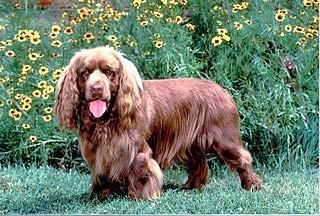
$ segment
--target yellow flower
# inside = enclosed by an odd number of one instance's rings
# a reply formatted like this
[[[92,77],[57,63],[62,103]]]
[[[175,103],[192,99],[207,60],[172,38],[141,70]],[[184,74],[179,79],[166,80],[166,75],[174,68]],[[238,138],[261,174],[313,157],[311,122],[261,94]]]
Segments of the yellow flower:
[[[83,39],[86,40],[93,40],[94,39],[94,35],[90,32],[89,32],[85,34],[84,33]]]
[[[108,39],[113,42],[117,41],[117,37],[115,35],[111,35],[107,37],[109,38]]]
[[[87,18],[88,14],[86,13],[80,13],[80,15],[79,15],[82,20],[88,19]]]
[[[99,20],[97,18],[93,18],[90,22],[90,24],[94,26],[97,22]]]
[[[133,2],[132,3],[134,7],[139,8],[141,4],[141,0],[133,0]]]
[[[44,75],[48,73],[48,68],[43,66],[41,66],[39,70],[39,74],[42,75]]]
[[[292,31],[292,26],[288,24],[288,25],[285,26],[285,31],[290,32]]]
[[[50,115],[44,115],[43,118],[44,121],[47,122],[52,120],[52,116]]]
[[[189,23],[185,26],[187,27],[189,31],[191,31],[195,30],[196,26],[190,23]]]
[[[32,94],[34,97],[38,97],[38,99],[41,95],[41,91],[39,90],[34,90],[32,93]]]
[[[51,29],[51,32],[54,33],[59,34],[61,30],[61,27],[57,25],[53,25]]]
[[[167,21],[165,22],[172,23],[172,21],[173,21],[171,17],[169,17],[165,19]]]
[[[17,111],[14,116],[15,117],[13,117],[15,121],[17,121],[21,118],[22,114],[22,113]]]
[[[19,120],[21,118],[22,114],[22,113],[16,110],[12,109],[10,109],[9,112],[9,116],[13,118],[14,118],[15,121]]]
[[[7,51],[5,54],[6,56],[11,57],[15,56],[15,52],[13,51]]]
[[[240,5],[236,4],[234,6],[233,4],[232,13],[237,13],[240,9]]]
[[[45,81],[41,81],[38,83],[38,87],[41,88],[45,88],[47,86],[47,82]]]
[[[22,103],[22,105],[21,106],[23,110],[27,111],[31,109],[31,104],[29,103]]]
[[[77,17],[72,20],[72,24],[76,25],[77,24],[81,22],[81,19]]]
[[[54,91],[54,87],[50,85],[47,85],[45,89],[45,92],[48,93],[53,93]]]
[[[10,94],[13,94],[14,92],[14,88],[12,87],[7,91],[9,95]]]
[[[29,59],[33,61],[37,60],[37,59],[39,56],[39,54],[35,53],[29,53],[28,56]]]
[[[14,116],[17,111],[14,109],[10,109],[9,111],[9,115],[10,117],[14,117]]]
[[[61,54],[55,53],[51,53],[51,55],[49,55],[53,58],[57,58],[63,56]]]
[[[301,39],[300,37],[300,42],[301,40],[302,44],[306,44],[307,43],[307,39],[303,37]]]
[[[21,128],[28,129],[30,128],[30,124],[23,123],[21,126],[23,127]]]
[[[319,33],[317,29],[312,29],[311,31],[313,35],[318,36]]]
[[[39,32],[32,30],[28,30],[26,33],[29,38],[32,37],[39,37],[40,39],[40,35]]]
[[[131,46],[137,46],[137,43],[134,41],[132,41],[128,44]]]
[[[72,27],[66,27],[64,31],[64,33],[69,35],[73,34],[73,30]]]
[[[299,26],[295,26],[293,30],[293,33],[300,33],[304,34],[305,29]]]
[[[308,39],[312,39],[313,38],[313,34],[309,32],[307,34],[306,32],[306,36]]]
[[[55,47],[60,47],[62,44],[62,42],[58,40],[56,40],[52,42],[51,45]]]
[[[32,135],[32,136],[29,137],[30,142],[32,142],[32,143],[37,141],[37,137]]]
[[[285,14],[279,13],[278,12],[275,16],[275,19],[279,22],[281,22],[285,20]]]
[[[143,21],[139,23],[141,24],[140,25],[144,27],[148,25],[148,21]]]
[[[32,98],[28,96],[27,96],[23,97],[24,98],[20,101],[23,103],[27,103],[28,104],[32,103]]]
[[[231,40],[230,36],[226,35],[223,35],[219,37],[223,37],[221,38],[226,41],[230,41]]]
[[[155,17],[160,18],[164,17],[162,16],[164,15],[159,12],[156,11],[153,13]]]
[[[39,36],[33,36],[31,37],[30,38],[30,42],[35,45],[39,44],[41,41]]]
[[[183,22],[183,18],[181,16],[177,16],[175,17],[175,21],[177,24],[181,24]]]
[[[80,8],[77,10],[78,14],[87,13],[87,8],[83,7],[81,8]]]
[[[281,9],[276,12],[279,14],[283,14],[284,15],[288,14],[288,10],[286,9]]]
[[[235,21],[234,24],[234,25],[237,30],[241,30],[243,27],[244,26],[240,23]]]
[[[179,0],[180,3],[184,5],[188,4],[187,3],[187,0]]]
[[[303,2],[304,6],[309,7],[311,7],[313,3],[312,2],[311,0],[303,0]]]
[[[52,113],[53,109],[52,107],[48,107],[44,109],[45,113],[49,114]]]
[[[56,69],[53,74],[53,78],[60,78],[63,73],[63,70],[65,69]]]
[[[8,105],[12,105],[13,103],[14,102],[10,99],[8,99],[7,102]]]
[[[24,64],[22,70],[24,72],[26,72],[32,69],[32,67],[30,65]]]
[[[247,20],[244,22],[248,25],[251,25],[252,23],[252,21],[251,20]]]
[[[20,10],[22,7],[20,3],[16,3],[15,6],[16,9]]]
[[[155,33],[154,36],[154,37],[158,39],[159,38],[161,38],[161,35],[159,33]]]
[[[154,40],[154,45],[158,48],[162,48],[164,46],[164,42],[160,40],[156,40],[155,42]]]
[[[222,43],[222,39],[220,37],[216,36],[211,39],[211,43],[215,46],[217,46],[221,44]]]
[[[43,93],[42,96],[43,99],[48,99],[49,98],[49,94],[47,94]]]
[[[58,37],[58,34],[52,32],[50,35],[50,38],[55,39]]]
[[[219,29],[217,29],[218,36],[219,35],[223,35],[228,33],[227,29],[221,28]]]

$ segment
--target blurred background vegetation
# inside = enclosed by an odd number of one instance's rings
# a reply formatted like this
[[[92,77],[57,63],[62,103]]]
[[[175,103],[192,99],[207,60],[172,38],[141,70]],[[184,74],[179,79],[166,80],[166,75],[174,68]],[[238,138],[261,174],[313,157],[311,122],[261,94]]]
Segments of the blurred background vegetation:
[[[277,1],[273,0],[254,1],[250,0],[241,2],[233,0],[126,0],[102,1],[98,0],[60,1],[26,0],[22,1],[4,0],[0,5],[0,158],[1,164],[46,164],[64,168],[73,167],[81,169],[83,162],[77,148],[77,134],[60,130],[52,113],[54,102],[54,88],[60,75],[74,53],[80,49],[108,45],[124,53],[136,65],[144,79],[159,79],[173,77],[198,77],[214,80],[228,90],[236,101],[241,116],[241,132],[244,144],[250,151],[254,158],[255,165],[265,167],[291,168],[297,166],[301,168],[318,167],[319,157],[318,141],[319,137],[319,86],[318,82],[319,60],[318,37],[319,17],[318,13],[319,3],[314,0]],[[216,161],[215,156],[209,156],[210,160]]]

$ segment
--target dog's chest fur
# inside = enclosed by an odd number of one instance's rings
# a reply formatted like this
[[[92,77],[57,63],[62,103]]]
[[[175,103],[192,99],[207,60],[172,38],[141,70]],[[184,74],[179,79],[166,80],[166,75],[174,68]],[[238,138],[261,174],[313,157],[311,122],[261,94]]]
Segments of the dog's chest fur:
[[[105,177],[111,181],[121,178],[125,178],[128,174],[130,166],[136,154],[137,150],[135,146],[131,145],[127,137],[123,134],[118,134],[113,131],[109,126],[102,124],[92,124],[91,127],[82,127],[79,133],[80,139],[79,141],[81,153],[83,157],[86,161],[88,165],[95,174],[99,176],[100,175]]]

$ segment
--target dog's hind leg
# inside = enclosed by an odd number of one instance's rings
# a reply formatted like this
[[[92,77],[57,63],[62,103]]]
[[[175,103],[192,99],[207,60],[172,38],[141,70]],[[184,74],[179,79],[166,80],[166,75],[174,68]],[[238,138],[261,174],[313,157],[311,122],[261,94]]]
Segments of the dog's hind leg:
[[[241,185],[244,189],[249,190],[252,188],[260,188],[261,184],[261,180],[257,174],[253,171],[252,166],[252,159],[250,154],[242,145],[241,140],[239,135],[234,135],[239,133],[230,133],[230,130],[229,133],[226,133],[218,139],[216,139],[220,137],[215,137],[215,141],[213,147],[217,155],[233,170],[237,171],[239,175],[241,181]],[[233,134],[233,136],[229,136],[226,134]]]

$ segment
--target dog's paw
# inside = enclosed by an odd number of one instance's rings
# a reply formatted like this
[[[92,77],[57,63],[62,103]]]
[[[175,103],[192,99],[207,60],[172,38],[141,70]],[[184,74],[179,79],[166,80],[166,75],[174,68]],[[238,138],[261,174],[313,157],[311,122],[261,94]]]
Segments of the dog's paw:
[[[242,180],[241,183],[242,188],[246,189],[247,190],[260,190],[261,188],[261,184],[262,182],[259,176],[254,173],[251,173],[251,175],[248,175],[247,178]]]

